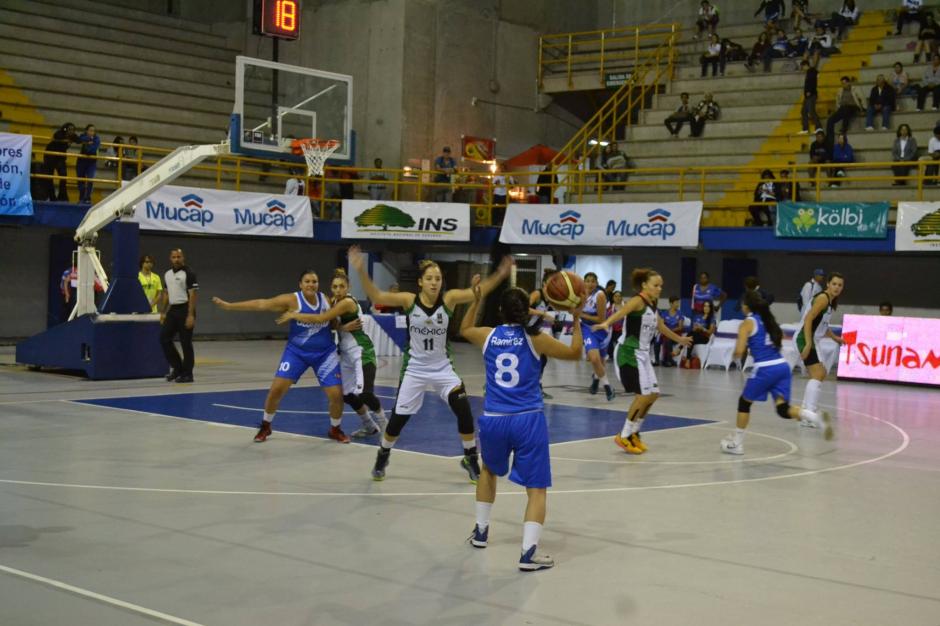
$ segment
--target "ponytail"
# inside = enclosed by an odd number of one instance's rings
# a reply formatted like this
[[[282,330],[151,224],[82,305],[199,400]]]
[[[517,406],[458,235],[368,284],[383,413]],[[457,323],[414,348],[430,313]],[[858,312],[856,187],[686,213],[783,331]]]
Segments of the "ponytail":
[[[651,277],[660,275],[659,273],[651,268],[637,268],[632,271],[630,280],[634,289],[638,294],[642,289],[642,285],[648,281]]]
[[[744,297],[744,303],[752,312],[759,315],[772,342],[777,349],[780,349],[782,345],[783,333],[768,304],[756,291],[747,291]]]

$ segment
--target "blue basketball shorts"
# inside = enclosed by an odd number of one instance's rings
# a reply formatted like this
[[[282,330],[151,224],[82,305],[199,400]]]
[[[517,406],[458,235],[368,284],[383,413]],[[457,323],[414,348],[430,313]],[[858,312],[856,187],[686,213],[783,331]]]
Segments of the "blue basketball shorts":
[[[482,415],[479,419],[479,437],[483,462],[490,471],[499,476],[504,476],[509,472],[509,480],[526,488],[548,488],[552,485],[547,422],[542,410],[530,412],[510,415]],[[510,472],[510,454],[512,454],[512,466]]]
[[[757,366],[752,376],[748,379],[742,394],[745,399],[752,402],[758,402],[766,400],[769,393],[772,399],[782,398],[789,403],[791,392],[792,375],[789,364],[785,362],[766,366]]]
[[[591,325],[582,322],[582,327],[583,347],[585,355],[591,350],[598,350],[603,353],[608,347],[611,337],[611,331],[591,331]]]
[[[275,377],[288,379],[295,383],[309,367],[314,370],[321,387],[338,385],[342,383],[340,371],[340,359],[335,347],[316,353],[303,352],[288,344],[284,349]]]

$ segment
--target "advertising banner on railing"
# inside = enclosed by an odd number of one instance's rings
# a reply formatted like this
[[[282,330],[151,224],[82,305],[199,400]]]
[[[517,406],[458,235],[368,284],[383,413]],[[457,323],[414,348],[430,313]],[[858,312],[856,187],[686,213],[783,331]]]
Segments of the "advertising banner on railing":
[[[133,220],[139,223],[141,229],[150,230],[178,231],[209,234],[313,238],[313,221],[309,201],[306,196],[266,194],[174,186],[167,185],[158,189],[136,206]]]
[[[442,203],[387,201],[343,200],[341,233],[342,239],[408,239],[463,242],[470,241],[470,205],[459,203]]]
[[[888,202],[864,203],[847,202],[843,203],[782,202],[777,205],[776,236],[780,238],[844,238],[883,239],[887,237],[887,226],[889,206]]]
[[[895,248],[898,251],[904,251],[933,252],[940,251],[940,202],[898,202]]]
[[[32,143],[32,136],[18,134],[0,133],[0,215],[9,215],[26,216],[33,215],[33,206],[30,188],[30,163]]]
[[[838,377],[940,386],[940,319],[881,316],[871,316],[847,314],[843,316],[842,333],[843,344],[840,349]]]
[[[504,243],[623,247],[644,246],[659,246],[694,247],[698,245],[700,223],[703,205],[701,201],[689,202],[643,203],[549,204],[510,204],[507,209],[499,240]]]

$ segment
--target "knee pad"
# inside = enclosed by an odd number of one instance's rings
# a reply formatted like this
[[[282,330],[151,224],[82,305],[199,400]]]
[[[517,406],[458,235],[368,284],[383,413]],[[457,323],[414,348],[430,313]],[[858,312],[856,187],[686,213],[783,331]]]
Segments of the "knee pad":
[[[790,419],[789,410],[790,406],[788,402],[783,402],[783,403],[776,405],[776,410],[778,415],[782,418],[786,419]]]
[[[352,393],[343,395],[343,401],[357,412],[362,407],[364,403],[360,396]]]
[[[364,391],[357,397],[372,411],[377,411],[382,407],[378,399],[373,392],[369,391]]]
[[[752,402],[747,400],[742,396],[739,397],[738,410],[739,413],[750,413]]]
[[[462,384],[448,394],[448,403],[457,418],[458,426],[458,431],[462,434],[470,434],[474,433],[474,421],[471,409],[464,385]]]
[[[409,415],[400,415],[393,411],[388,423],[385,431],[388,436],[397,438],[400,434],[405,424],[407,423],[411,416]]]

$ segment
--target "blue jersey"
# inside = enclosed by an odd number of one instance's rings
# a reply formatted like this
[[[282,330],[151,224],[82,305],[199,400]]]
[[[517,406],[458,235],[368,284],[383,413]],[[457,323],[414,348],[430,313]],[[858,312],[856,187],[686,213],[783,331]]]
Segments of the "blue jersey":
[[[305,323],[291,320],[288,341],[290,346],[302,352],[310,354],[321,354],[327,351],[336,351],[330,322],[315,324]],[[302,293],[298,291],[294,294],[297,300],[299,313],[316,314],[323,313],[330,307],[323,293],[317,292],[317,307],[308,302]]]
[[[677,326],[684,325],[684,317],[679,309],[674,315],[670,314],[669,310],[660,310],[660,314],[666,326],[671,330],[675,331],[677,330]],[[679,328],[679,332],[681,332],[682,328]]]
[[[540,359],[523,327],[514,323],[495,327],[488,336],[483,347],[483,354],[486,376],[486,388],[484,402],[484,412],[490,414],[512,414],[543,410],[543,404],[540,383],[541,364]]]
[[[765,363],[772,361],[778,361],[782,358],[778,348],[774,345],[770,336],[765,327],[761,318],[758,314],[750,313],[747,318],[753,321],[754,328],[748,338],[747,343],[747,347],[754,360],[755,364]]]

